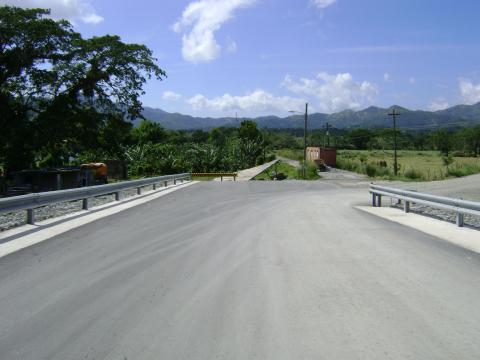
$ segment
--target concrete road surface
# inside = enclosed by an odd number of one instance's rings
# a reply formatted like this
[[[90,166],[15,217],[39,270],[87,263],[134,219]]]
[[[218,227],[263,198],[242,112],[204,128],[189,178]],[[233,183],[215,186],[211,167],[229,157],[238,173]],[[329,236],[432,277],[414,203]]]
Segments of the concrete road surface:
[[[370,197],[365,189],[341,187],[333,182],[224,182],[199,184],[93,223],[0,259],[0,360],[97,359],[125,360],[156,359],[440,359],[480,359],[480,256],[418,232],[353,209],[353,204],[368,204]]]

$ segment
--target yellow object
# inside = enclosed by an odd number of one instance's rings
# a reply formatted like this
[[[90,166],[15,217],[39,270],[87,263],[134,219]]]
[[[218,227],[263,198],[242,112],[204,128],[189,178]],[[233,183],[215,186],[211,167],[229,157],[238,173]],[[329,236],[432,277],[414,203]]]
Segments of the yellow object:
[[[82,164],[81,167],[82,170],[89,169],[93,171],[94,178],[99,179],[97,178],[107,177],[108,169],[106,164],[102,163],[89,163],[87,164]]]

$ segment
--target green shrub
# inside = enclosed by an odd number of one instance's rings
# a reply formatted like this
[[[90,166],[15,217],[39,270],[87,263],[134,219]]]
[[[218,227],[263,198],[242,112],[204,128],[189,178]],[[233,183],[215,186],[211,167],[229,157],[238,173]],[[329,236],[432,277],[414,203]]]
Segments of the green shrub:
[[[403,175],[407,178],[412,179],[421,179],[422,177],[422,173],[412,168],[410,168],[406,170]]]
[[[370,177],[375,177],[377,174],[377,166],[376,166],[372,164],[367,164],[365,167],[365,173]]]

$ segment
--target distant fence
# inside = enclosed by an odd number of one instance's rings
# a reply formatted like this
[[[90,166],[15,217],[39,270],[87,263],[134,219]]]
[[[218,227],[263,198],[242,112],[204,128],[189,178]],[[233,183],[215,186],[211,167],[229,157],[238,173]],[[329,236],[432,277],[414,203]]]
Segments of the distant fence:
[[[223,178],[226,177],[233,177],[234,181],[236,181],[236,177],[239,175],[236,173],[191,173],[192,177],[210,177],[221,178],[221,181],[223,181]]]
[[[141,194],[143,187],[152,186],[155,191],[159,183],[166,187],[170,181],[175,184],[179,181],[190,180],[191,176],[188,172],[183,174],[169,175],[115,183],[103,185],[64,190],[39,193],[30,194],[7,198],[0,199],[0,213],[9,212],[19,210],[27,210],[27,223],[34,224],[35,220],[34,209],[40,207],[56,203],[66,202],[70,201],[83,200],[82,208],[88,211],[91,198],[104,195],[115,194],[115,200],[119,202],[122,198],[122,191],[137,188],[137,194]]]
[[[476,202],[422,193],[418,192],[387,187],[371,184],[369,192],[372,194],[372,205],[381,207],[382,203],[382,196],[399,199],[399,200],[403,201],[405,213],[410,212],[410,203],[416,203],[453,212],[456,214],[456,225],[462,227],[464,224],[464,215],[467,214],[475,216],[480,216],[480,202]]]

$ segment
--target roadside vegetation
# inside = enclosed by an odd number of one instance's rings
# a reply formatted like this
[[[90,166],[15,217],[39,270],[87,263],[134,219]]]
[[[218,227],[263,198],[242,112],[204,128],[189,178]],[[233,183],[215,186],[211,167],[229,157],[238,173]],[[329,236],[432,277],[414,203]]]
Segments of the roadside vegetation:
[[[470,128],[448,129],[413,131],[401,130],[397,132],[398,154],[398,176],[393,175],[394,154],[393,149],[393,131],[389,129],[376,129],[372,130],[364,129],[343,130],[331,129],[328,139],[324,130],[314,130],[310,132],[307,142],[313,146],[322,146],[328,142],[338,149],[337,160],[337,167],[343,169],[367,175],[371,177],[391,180],[416,181],[431,181],[480,173],[480,126]],[[285,148],[278,148],[274,151],[276,155],[296,160],[303,159],[302,139],[300,130],[289,130],[294,136],[298,146]]]
[[[470,157],[446,156],[437,151],[410,151],[406,150],[398,151],[398,176],[393,176],[393,170],[394,156],[393,151],[373,150],[374,151],[364,150],[342,150],[338,152],[337,167],[347,170],[368,175],[369,177],[393,180],[405,180],[428,181],[442,180],[448,178],[465,176],[477,173],[480,173],[480,157]]]
[[[123,43],[118,36],[106,36],[83,38],[68,21],[51,19],[49,10],[0,6],[0,128],[0,180],[3,185],[7,174],[24,169],[55,168],[109,160],[120,160],[127,164],[129,178],[185,172],[230,172],[255,166],[271,159],[266,138],[253,121],[243,121],[238,128],[219,128],[208,131],[168,131],[158,124],[142,118],[142,106],[140,99],[147,79],[154,78],[160,81],[166,77],[166,71],[159,67],[150,49],[143,45]]]
[[[298,168],[291,165],[282,161],[279,161],[253,179],[255,180],[303,180],[302,167]],[[306,169],[306,180],[317,180],[321,177],[318,174],[318,169],[316,165],[312,163],[308,163]]]

